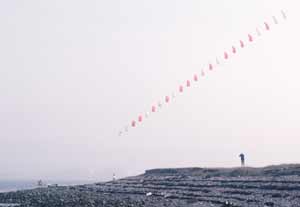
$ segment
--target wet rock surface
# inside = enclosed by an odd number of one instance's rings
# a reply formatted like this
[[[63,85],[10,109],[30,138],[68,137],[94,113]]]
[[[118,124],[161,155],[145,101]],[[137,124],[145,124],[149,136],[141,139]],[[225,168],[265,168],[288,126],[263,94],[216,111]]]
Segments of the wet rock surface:
[[[203,207],[209,206],[224,207],[228,206],[253,207],[300,206],[300,165],[282,165],[278,166],[271,166],[263,168],[196,168],[160,169],[148,170],[145,174],[109,182],[68,187],[62,186],[21,191],[0,194],[0,203],[17,203],[21,206],[40,207],[68,206],[105,207],[162,207],[166,206],[175,207]]]

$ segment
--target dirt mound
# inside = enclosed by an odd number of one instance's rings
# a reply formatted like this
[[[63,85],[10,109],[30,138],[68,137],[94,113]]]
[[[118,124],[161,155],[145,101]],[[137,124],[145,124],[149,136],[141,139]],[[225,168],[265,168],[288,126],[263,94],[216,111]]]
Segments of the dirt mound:
[[[240,168],[174,168],[156,169],[146,170],[144,176],[150,176],[154,175],[158,176],[173,175],[191,176],[210,177],[225,177],[248,176],[279,176],[300,175],[300,164],[284,164],[280,165],[269,166],[261,168],[246,167]]]

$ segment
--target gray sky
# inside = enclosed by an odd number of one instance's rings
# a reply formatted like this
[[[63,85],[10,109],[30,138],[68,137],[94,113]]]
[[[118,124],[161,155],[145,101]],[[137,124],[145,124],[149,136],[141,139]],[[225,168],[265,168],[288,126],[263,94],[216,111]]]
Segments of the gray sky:
[[[0,179],[48,179],[110,179],[114,171],[120,177],[142,173],[145,169],[162,167],[215,166],[239,166],[238,154],[243,151],[246,155],[246,162],[252,166],[299,162],[300,131],[299,124],[300,111],[299,52],[299,15],[297,1],[254,0],[250,1],[158,0],[101,1],[97,0],[81,1],[70,0],[44,1],[1,0],[0,5],[0,93],[1,97],[0,108]],[[272,14],[280,17],[280,9],[286,10],[289,19],[284,22],[280,19],[280,24],[258,38],[224,65],[212,72],[171,103],[125,136],[118,137],[117,132],[139,114],[149,109],[151,105],[177,89],[178,85],[189,79],[218,55],[220,56],[241,38],[246,39],[248,32],[254,33],[257,26],[261,28],[264,21],[271,21]]]

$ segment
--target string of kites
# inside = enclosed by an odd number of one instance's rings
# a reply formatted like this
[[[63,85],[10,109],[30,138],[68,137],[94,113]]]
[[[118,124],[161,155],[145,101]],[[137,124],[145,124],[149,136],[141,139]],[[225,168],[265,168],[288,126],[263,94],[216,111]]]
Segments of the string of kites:
[[[215,64],[213,63],[209,63],[206,68],[210,71],[211,71],[220,64],[220,60],[222,59],[225,61],[229,59],[231,54],[232,55],[233,55],[237,53],[238,49],[243,49],[247,43],[252,43],[254,40],[254,34],[258,36],[261,36],[263,31],[269,31],[271,28],[271,24],[275,25],[279,23],[279,20],[286,20],[287,18],[286,14],[282,9],[280,18],[275,17],[277,16],[272,16],[272,20],[270,22],[266,22],[266,20],[263,24],[263,29],[262,29],[258,27],[256,28],[255,33],[251,34],[252,33],[248,33],[247,38],[246,40],[239,40],[239,46],[233,46],[232,45],[230,53],[229,51],[224,51],[223,55],[224,56],[220,59],[216,56]],[[125,126],[124,129],[120,130],[118,134],[120,136],[124,133],[129,131],[129,128],[135,128],[138,124],[139,123],[143,122],[144,118],[148,118],[149,117],[151,113],[155,113],[159,111],[157,110],[162,107],[163,103],[168,104],[171,100],[175,98],[175,93],[170,94],[172,95],[167,95],[164,97],[164,101],[160,101],[156,104],[153,104],[150,109],[150,112],[147,112],[143,114],[138,115],[137,120],[132,120],[131,123]],[[194,74],[192,80],[187,80],[186,79],[185,84],[179,85],[177,92],[182,93],[184,92],[184,88],[188,88],[191,87],[191,83],[194,82],[198,82],[200,78],[205,76],[205,72],[203,68],[200,75],[196,74]]]

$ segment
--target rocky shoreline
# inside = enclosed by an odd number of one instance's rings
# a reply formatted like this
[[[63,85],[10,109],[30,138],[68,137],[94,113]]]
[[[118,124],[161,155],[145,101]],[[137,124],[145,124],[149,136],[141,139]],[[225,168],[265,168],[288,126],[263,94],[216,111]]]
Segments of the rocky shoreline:
[[[161,207],[165,206],[176,207],[201,207],[212,206],[221,207],[228,206],[255,207],[259,206],[266,207],[284,206],[288,207],[295,206],[300,206],[300,165],[281,165],[261,168],[189,168],[167,169],[158,169],[148,170],[142,175],[131,177],[109,182],[91,184],[74,186],[58,186],[13,192],[3,193],[0,194],[0,204],[18,204],[22,207],[80,207],[152,207]]]

